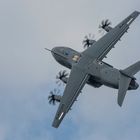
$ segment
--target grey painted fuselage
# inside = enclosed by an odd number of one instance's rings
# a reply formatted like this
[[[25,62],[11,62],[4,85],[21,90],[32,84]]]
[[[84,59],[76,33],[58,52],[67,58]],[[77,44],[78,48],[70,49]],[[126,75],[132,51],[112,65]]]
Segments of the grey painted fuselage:
[[[56,47],[51,50],[52,53],[57,62],[71,70],[69,77],[67,80],[61,79],[66,85],[62,98],[61,98],[59,106],[52,124],[53,127],[58,128],[64,117],[68,112],[71,108],[74,103],[81,92],[83,88],[86,83],[94,87],[99,87],[103,85],[113,88],[118,89],[118,93],[117,100],[119,106],[121,107],[123,103],[127,90],[134,90],[138,88],[139,86],[134,75],[138,72],[140,71],[140,61],[138,61],[130,66],[122,70],[119,70],[115,68],[104,62],[103,63],[103,59],[106,57],[110,50],[114,48],[116,44],[127,31],[128,31],[129,27],[135,19],[139,16],[140,12],[136,11],[133,11],[128,17],[123,20],[113,28],[111,28],[107,31],[108,33],[98,40],[96,41],[89,47],[82,52],[81,53],[74,50],[70,48],[64,47]]]
[[[102,61],[94,60],[88,69],[88,73],[90,73],[90,76],[87,82],[87,84],[88,84],[96,88],[97,88],[103,85],[113,88],[118,89],[119,87],[119,81],[120,71],[112,66]],[[76,64],[81,58],[82,57],[82,53],[80,53],[70,48],[64,47],[56,47],[52,49],[52,54],[57,62],[66,67],[70,69],[72,68],[72,65]],[[138,88],[139,86],[135,80],[136,79],[132,79],[129,86],[128,90],[134,90]],[[84,63],[83,66],[84,68]]]

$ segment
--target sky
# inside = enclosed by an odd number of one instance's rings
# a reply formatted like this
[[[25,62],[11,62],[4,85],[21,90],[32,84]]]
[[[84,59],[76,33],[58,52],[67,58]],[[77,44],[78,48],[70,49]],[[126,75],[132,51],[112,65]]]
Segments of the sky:
[[[83,49],[82,43],[84,36],[90,33],[94,34],[96,39],[102,36],[98,32],[98,27],[102,20],[108,18],[112,23],[113,27],[135,10],[140,11],[140,0],[108,0],[104,1],[100,0],[73,0],[69,1],[63,0],[0,0],[0,82],[0,140],[60,140],[64,139],[71,140],[94,140],[138,140],[140,136],[139,129],[140,131],[140,89],[128,92],[122,108],[117,105],[117,91],[104,86],[98,89],[86,85],[83,90],[82,94],[78,97],[78,101],[74,104],[72,109],[67,115],[58,129],[53,128],[51,125],[58,106],[52,106],[48,104],[48,96],[50,91],[57,87],[55,77],[60,70],[67,69],[58,64],[50,53],[44,50],[45,47],[51,49],[55,46],[67,46],[81,52]],[[140,16],[131,26],[128,33],[122,37],[122,41],[117,43],[116,48],[112,50],[104,61],[119,69],[123,69],[134,63],[140,59],[140,38]],[[136,75],[138,83],[140,83],[140,72]],[[63,92],[64,87],[61,87],[61,94]]]

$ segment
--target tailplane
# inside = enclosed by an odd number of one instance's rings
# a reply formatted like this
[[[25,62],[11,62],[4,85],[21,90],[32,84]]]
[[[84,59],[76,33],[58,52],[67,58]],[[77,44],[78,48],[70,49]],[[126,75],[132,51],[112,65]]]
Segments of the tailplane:
[[[121,71],[132,77],[133,76],[138,72],[140,71],[140,61],[139,61],[134,64],[123,70]]]
[[[119,86],[118,95],[118,102],[119,106],[122,106],[126,93],[129,87],[130,83],[132,79],[135,79],[134,75],[138,72],[140,71],[140,61],[139,61],[134,64],[123,70],[120,70]]]

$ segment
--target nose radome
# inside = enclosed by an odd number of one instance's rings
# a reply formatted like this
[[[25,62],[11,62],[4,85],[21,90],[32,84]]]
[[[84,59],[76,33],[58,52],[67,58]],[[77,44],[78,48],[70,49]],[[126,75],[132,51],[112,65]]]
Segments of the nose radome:
[[[52,54],[55,58],[56,53],[57,55],[59,51],[59,48],[58,47],[54,47],[51,51]]]
[[[62,51],[60,51],[63,47],[56,46],[58,47],[54,47],[52,50],[52,52],[57,53]]]
[[[51,51],[52,54],[55,58],[59,56],[61,57],[62,55],[61,48],[63,47],[54,47]]]
[[[51,51],[54,55],[54,53],[58,54],[62,54],[62,53],[65,48],[60,46],[58,46],[54,47]]]
[[[53,53],[55,53],[57,48],[55,47],[50,51]]]

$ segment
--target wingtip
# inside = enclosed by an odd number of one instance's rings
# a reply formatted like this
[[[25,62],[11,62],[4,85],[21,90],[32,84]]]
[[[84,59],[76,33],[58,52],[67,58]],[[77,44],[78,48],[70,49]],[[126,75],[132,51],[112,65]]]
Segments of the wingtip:
[[[52,124],[52,128],[53,127],[57,129],[58,127],[58,125]]]
[[[122,107],[122,104],[120,103],[118,103],[119,107]]]
[[[117,101],[119,106],[122,107],[123,101],[121,101],[120,102],[119,97]]]
[[[54,120],[52,124],[52,127],[57,128],[58,128],[59,124],[58,126],[58,123]]]
[[[140,12],[136,10],[135,13],[137,13],[139,16]]]

